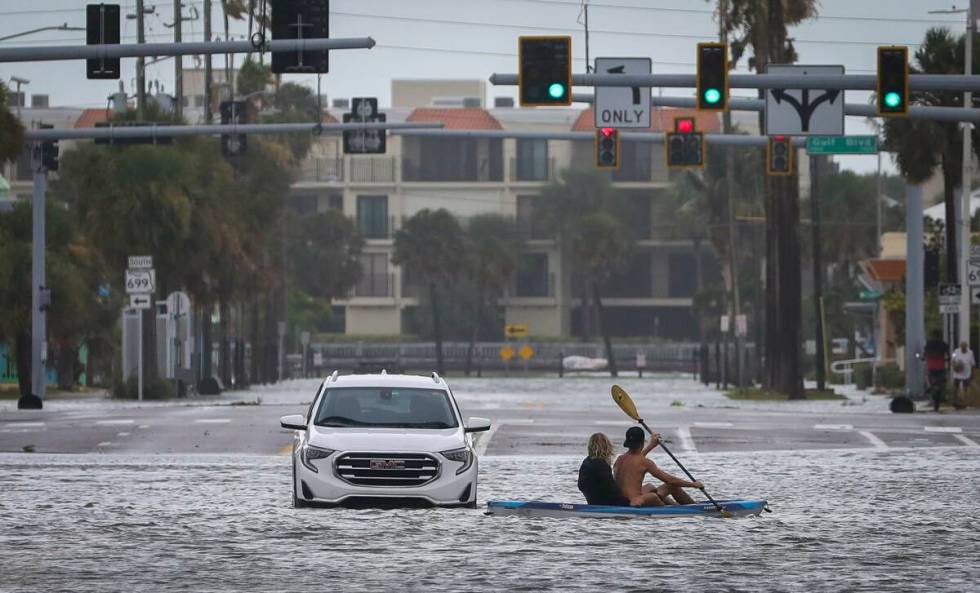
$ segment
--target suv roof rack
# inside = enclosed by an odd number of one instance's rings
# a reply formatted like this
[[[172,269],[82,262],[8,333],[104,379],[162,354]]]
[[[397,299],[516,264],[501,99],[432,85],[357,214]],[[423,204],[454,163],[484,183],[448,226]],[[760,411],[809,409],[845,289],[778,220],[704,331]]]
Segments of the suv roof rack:
[[[331,382],[335,382],[337,379],[339,374],[339,370],[334,370],[332,374],[330,375],[329,380]]]
[[[444,382],[437,372],[433,371],[431,375],[433,379],[436,384],[444,383]]]

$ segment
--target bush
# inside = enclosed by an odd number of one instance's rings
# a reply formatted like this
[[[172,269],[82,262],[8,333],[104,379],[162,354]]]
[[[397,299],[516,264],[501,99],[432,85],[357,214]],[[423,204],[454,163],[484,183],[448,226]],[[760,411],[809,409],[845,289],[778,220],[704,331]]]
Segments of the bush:
[[[150,399],[160,400],[174,397],[176,391],[176,387],[173,381],[166,379],[159,378],[154,381],[144,380],[143,391],[143,397],[145,400]],[[121,377],[117,377],[113,384],[112,397],[123,399],[138,399],[138,385],[137,378],[133,377],[126,381],[122,381]]]
[[[900,389],[905,387],[905,376],[903,371],[899,368],[897,364],[887,364],[878,367],[876,376],[875,387],[889,390],[894,389]]]
[[[870,364],[862,364],[854,367],[854,381],[857,388],[863,390],[867,389],[871,386],[873,373],[872,372],[872,368]]]

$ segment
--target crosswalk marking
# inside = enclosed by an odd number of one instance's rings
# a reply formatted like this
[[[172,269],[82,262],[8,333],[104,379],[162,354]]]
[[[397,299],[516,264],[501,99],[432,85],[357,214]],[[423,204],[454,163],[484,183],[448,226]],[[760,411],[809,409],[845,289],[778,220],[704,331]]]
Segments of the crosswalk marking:
[[[730,422],[695,422],[694,425],[695,427],[706,428],[730,428],[734,425]]]
[[[964,435],[960,434],[955,434],[954,437],[962,442],[967,446],[972,447],[980,447],[980,444],[968,437]]]
[[[8,428],[38,428],[43,427],[47,424],[42,421],[25,421],[21,422],[9,422],[4,425]]]
[[[691,434],[689,428],[685,426],[680,426],[677,430],[681,445],[687,452],[698,452]]]
[[[100,447],[105,447],[112,446],[114,443],[110,441],[104,441],[99,443],[95,446]]]
[[[815,424],[812,429],[819,430],[853,430],[853,425],[847,424]]]
[[[927,432],[944,433],[962,433],[962,428],[958,427],[936,426],[924,426],[924,430]]]
[[[95,425],[126,425],[133,424],[135,420],[129,419],[113,419],[109,420],[100,420],[96,421]]]
[[[214,418],[212,419],[198,419],[194,421],[195,423],[208,424],[223,424],[230,423],[232,419],[226,418]]]

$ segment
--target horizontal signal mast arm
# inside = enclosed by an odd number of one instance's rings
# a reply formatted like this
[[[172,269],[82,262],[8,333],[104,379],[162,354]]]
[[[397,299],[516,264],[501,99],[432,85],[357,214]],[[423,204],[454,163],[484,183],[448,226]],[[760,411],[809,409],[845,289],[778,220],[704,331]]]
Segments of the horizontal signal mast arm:
[[[792,89],[821,89],[876,90],[876,75],[808,76],[800,75],[752,74],[734,74],[729,76],[729,88],[764,89],[769,88]],[[572,77],[572,86],[649,87],[696,88],[696,78],[695,74],[654,74],[644,75],[590,74],[577,74]],[[969,75],[951,74],[947,75],[909,75],[909,89],[916,91],[980,92],[980,75]],[[514,86],[518,84],[517,74],[492,74],[489,80],[492,84],[500,86]]]
[[[400,123],[376,122],[366,123],[335,123],[318,125],[314,123],[254,124],[196,125],[179,126],[159,125],[131,126],[123,125],[92,128],[36,129],[26,132],[26,139],[33,141],[48,141],[66,139],[104,139],[174,137],[198,135],[247,134],[316,133],[340,133],[351,130],[434,130],[444,127],[443,122],[406,122]]]
[[[540,140],[581,140],[594,141],[596,132],[549,132],[505,130],[454,130],[397,130],[393,133],[404,136],[413,136],[459,138],[490,138]],[[746,146],[765,146],[768,140],[767,136],[755,136],[735,134],[705,134],[704,139],[710,144]],[[631,132],[620,130],[620,138],[622,142],[633,141],[664,142],[664,132]],[[802,142],[806,137],[800,137]]]
[[[240,54],[261,51],[286,52],[328,50],[361,49],[372,49],[376,42],[370,37],[362,38],[322,38],[270,40],[256,46],[249,41],[165,43],[21,47],[0,48],[0,62],[17,62],[50,61],[110,58],[224,54],[229,53]]]

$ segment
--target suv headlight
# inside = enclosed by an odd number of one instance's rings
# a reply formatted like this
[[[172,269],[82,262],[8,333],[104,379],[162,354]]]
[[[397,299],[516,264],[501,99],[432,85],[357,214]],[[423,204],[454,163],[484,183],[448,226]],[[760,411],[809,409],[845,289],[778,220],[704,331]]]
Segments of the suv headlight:
[[[318,469],[311,462],[315,460],[327,458],[336,451],[318,447],[306,444],[301,451],[301,461],[305,467],[318,474]]]
[[[457,476],[469,469],[473,461],[473,455],[467,446],[462,448],[441,452],[440,454],[448,460],[464,464],[456,471]]]

